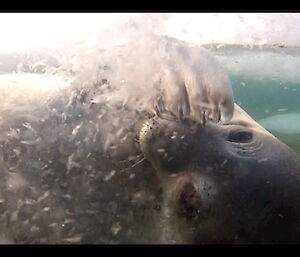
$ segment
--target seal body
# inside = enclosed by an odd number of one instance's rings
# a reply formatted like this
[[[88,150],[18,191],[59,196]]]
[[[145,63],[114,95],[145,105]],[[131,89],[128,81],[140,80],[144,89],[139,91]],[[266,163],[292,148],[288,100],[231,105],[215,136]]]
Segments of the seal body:
[[[168,37],[163,37],[158,40],[159,52],[159,65],[161,72],[156,73],[160,79],[160,83],[165,110],[174,113],[177,117],[184,118],[189,117],[201,123],[205,120],[210,119],[216,122],[221,119],[225,121],[230,120],[233,114],[234,104],[233,95],[229,78],[224,68],[212,54],[202,47],[184,42]]]
[[[300,208],[299,179],[299,161],[297,156],[285,145],[257,124],[242,110],[236,105],[233,119],[229,122],[220,124],[210,123],[203,127],[189,120],[173,122],[154,119],[144,126],[141,132],[141,148],[156,169],[165,189],[164,204],[167,213],[173,213],[168,224],[171,232],[168,237],[180,242],[209,243],[294,243],[299,242],[299,212]]]
[[[0,243],[87,243],[91,244],[154,243],[231,243],[248,242],[259,243],[299,241],[299,168],[297,156],[286,146],[261,127],[234,103],[230,83],[221,65],[206,50],[169,38],[165,38],[149,46],[133,49],[138,44],[120,49],[120,59],[115,59],[109,54],[116,66],[102,66],[101,77],[95,81],[84,68],[91,69],[79,65],[83,70],[82,74],[72,70],[72,77],[68,83],[44,74],[21,74],[1,75],[0,86],[2,100],[0,104]],[[153,105],[157,99],[156,113]],[[98,70],[97,62],[93,67]]]
[[[84,101],[82,92],[76,90],[71,94],[62,94],[58,97],[33,105],[30,113],[23,114],[18,108],[4,109],[1,113],[2,121],[0,133],[1,179],[0,197],[1,243],[64,243],[115,244],[178,243],[294,243],[299,241],[299,169],[297,156],[286,146],[257,124],[236,105],[232,121],[225,123],[208,122],[205,126],[191,119],[175,120],[139,116],[142,125],[126,132],[127,137],[122,136],[119,123],[110,123],[112,115],[118,117],[125,111],[121,108],[116,112],[102,112],[108,106]],[[113,130],[115,137],[108,141],[107,127]],[[134,141],[137,132],[140,136]],[[135,125],[136,117],[132,121]]]

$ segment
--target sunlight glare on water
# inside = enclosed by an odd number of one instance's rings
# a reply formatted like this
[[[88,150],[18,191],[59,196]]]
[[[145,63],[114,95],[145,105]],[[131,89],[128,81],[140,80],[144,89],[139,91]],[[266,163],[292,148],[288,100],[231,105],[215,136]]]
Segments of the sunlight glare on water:
[[[296,13],[157,13],[15,13],[1,13],[0,18],[0,30],[1,34],[0,51],[0,72],[4,73],[9,63],[21,67],[14,71],[22,73],[22,65],[34,53],[54,55],[59,61],[58,66],[64,67],[60,72],[65,81],[70,76],[63,71],[67,69],[82,71],[82,81],[93,78],[92,72],[98,64],[99,54],[105,53],[107,47],[120,47],[123,43],[135,41],[140,44],[147,42],[147,37],[152,34],[173,36],[183,40],[205,46],[214,45],[213,51],[220,60],[226,67],[232,79],[236,102],[248,111],[255,118],[261,119],[277,114],[272,107],[287,113],[291,112],[296,113],[300,112],[300,107],[297,103],[290,101],[273,106],[272,99],[277,99],[280,92],[276,89],[281,87],[276,82],[293,84],[291,89],[294,95],[298,93],[300,80],[298,69],[300,62],[299,45],[300,47],[300,15]],[[31,61],[32,69],[44,70],[51,75],[52,71],[46,61],[37,59]],[[53,83],[53,76],[51,81],[39,89],[49,89],[50,85],[60,86],[58,82]],[[7,60],[7,54],[13,54],[15,59]],[[253,96],[245,98],[246,90]],[[262,93],[267,100],[261,98]],[[26,75],[20,75],[26,80]],[[275,91],[271,89],[272,82]],[[260,92],[257,96],[254,92]],[[255,99],[261,99],[259,103]],[[289,90],[281,93],[286,94]],[[263,86],[264,82],[268,86]],[[285,86],[287,90],[290,86]],[[35,80],[39,79],[36,75]]]

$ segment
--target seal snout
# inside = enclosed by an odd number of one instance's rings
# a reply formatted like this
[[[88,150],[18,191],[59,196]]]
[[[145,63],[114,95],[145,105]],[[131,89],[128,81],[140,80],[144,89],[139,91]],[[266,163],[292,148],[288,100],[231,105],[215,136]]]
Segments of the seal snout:
[[[200,137],[195,134],[202,133],[203,128],[202,128],[201,124],[188,120],[182,121],[179,120],[175,121],[170,121],[157,117],[150,120],[147,120],[142,127],[139,134],[139,141],[141,149],[146,159],[150,161],[157,170],[161,169],[166,170],[169,172],[176,172],[183,168],[191,157],[192,148],[197,144],[196,139]]]
[[[159,124],[158,123],[155,119],[151,119],[151,120],[146,121],[143,125],[140,131],[139,135],[139,139],[143,139],[144,136],[152,130],[155,129],[157,129]]]

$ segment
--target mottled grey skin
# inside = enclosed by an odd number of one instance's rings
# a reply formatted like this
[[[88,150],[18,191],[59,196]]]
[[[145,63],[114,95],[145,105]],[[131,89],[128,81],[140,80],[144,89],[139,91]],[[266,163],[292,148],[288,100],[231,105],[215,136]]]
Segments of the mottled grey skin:
[[[162,44],[162,52],[167,54],[158,67],[164,107],[152,120],[146,111],[133,102],[129,103],[123,99],[118,86],[105,77],[101,77],[97,83],[75,84],[60,90],[43,91],[39,85],[33,86],[31,81],[14,81],[10,89],[4,77],[0,89],[4,99],[0,103],[0,243],[38,244],[73,243],[103,244],[190,243],[263,243],[282,242],[289,243],[299,242],[299,220],[300,206],[299,167],[297,157],[290,149],[261,127],[237,106],[233,106],[233,97],[229,80],[220,64],[204,50],[194,46],[187,46],[181,42],[167,39]],[[145,77],[135,73],[133,79],[142,85]],[[112,96],[119,96],[119,101],[112,101]],[[229,121],[234,111],[233,119]]]
[[[171,112],[176,116],[182,118],[191,118],[200,123],[205,123],[205,120],[210,119],[217,121],[221,120],[225,121],[230,120],[233,114],[234,104],[233,94],[230,80],[224,68],[214,55],[205,49],[201,47],[169,37],[161,37],[158,41],[157,47],[160,49],[159,68],[160,72],[156,75],[160,78],[160,85],[162,92],[164,107],[167,111]]]
[[[121,124],[135,123],[138,117],[147,118],[135,112],[132,117],[122,109],[110,109],[109,105],[90,102],[93,97],[104,94],[108,85],[97,85],[83,90],[71,89],[47,100],[47,98],[32,102],[28,98],[11,101],[10,108],[1,107],[0,140],[0,243],[35,244],[75,244],[155,243],[157,237],[155,224],[159,220],[161,192],[160,184],[151,165],[146,160],[135,166],[142,157],[137,143],[134,139],[136,134],[131,127],[124,131],[128,137],[122,141],[123,134],[117,136]],[[114,135],[115,141],[107,144],[107,126]],[[117,117],[125,118],[119,123],[114,123]]]
[[[0,143],[0,243],[62,243],[117,244],[134,243],[234,243],[249,242],[258,243],[281,242],[299,242],[299,172],[296,156],[290,149],[257,124],[236,105],[233,120],[226,124],[207,122],[205,127],[196,121],[171,119],[149,118],[142,112],[131,113],[122,108],[112,108],[108,104],[91,102],[92,96],[105,94],[106,90],[114,90],[105,85],[96,85],[82,90],[69,89],[54,97],[34,102],[12,101],[16,108],[3,108],[1,112]],[[124,133],[128,136],[124,137],[119,131],[122,124],[129,124]],[[109,145],[107,127],[115,137]],[[120,123],[114,123],[118,117]],[[24,112],[25,108],[31,112]]]
[[[140,134],[141,147],[146,157],[155,168],[163,186],[163,194],[162,213],[164,224],[161,235],[161,241],[168,243],[172,242],[189,243],[300,243],[300,176],[299,161],[294,152],[251,119],[241,108],[236,105],[233,119],[226,123],[214,123],[210,122],[204,127],[199,124],[189,120],[179,121],[168,121],[157,118],[152,119],[145,123]]]

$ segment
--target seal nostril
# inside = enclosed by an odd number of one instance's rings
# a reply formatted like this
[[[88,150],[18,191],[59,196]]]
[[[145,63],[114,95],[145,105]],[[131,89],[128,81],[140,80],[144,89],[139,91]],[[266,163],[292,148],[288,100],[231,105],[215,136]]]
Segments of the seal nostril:
[[[182,189],[182,191],[179,198],[179,205],[181,213],[182,214],[187,218],[189,219],[195,217],[201,213],[202,206],[202,202],[201,198],[199,194],[195,188],[192,183],[187,183]]]
[[[253,136],[251,132],[247,131],[231,131],[228,136],[227,140],[231,142],[240,143],[247,143],[251,141]]]

